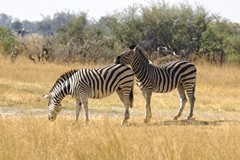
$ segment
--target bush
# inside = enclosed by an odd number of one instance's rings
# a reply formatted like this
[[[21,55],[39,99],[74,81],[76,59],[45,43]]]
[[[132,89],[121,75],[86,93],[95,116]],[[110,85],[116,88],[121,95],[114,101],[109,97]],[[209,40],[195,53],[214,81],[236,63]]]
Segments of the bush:
[[[11,30],[4,27],[1,27],[0,25],[0,47],[1,51],[0,49],[1,52],[0,53],[6,54],[10,54],[11,53],[11,49],[14,45],[15,41],[14,40],[13,34],[12,34]]]
[[[230,62],[235,62],[240,63],[240,54],[229,54],[227,57],[227,61]]]

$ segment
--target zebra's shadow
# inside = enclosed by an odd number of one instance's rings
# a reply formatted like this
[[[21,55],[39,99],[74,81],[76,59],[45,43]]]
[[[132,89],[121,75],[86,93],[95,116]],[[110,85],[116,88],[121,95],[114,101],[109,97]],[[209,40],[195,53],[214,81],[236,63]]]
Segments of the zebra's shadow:
[[[210,121],[204,120],[189,120],[183,119],[185,120],[169,120],[158,122],[152,123],[152,125],[160,125],[164,126],[171,125],[187,125],[200,126],[204,126],[213,125],[213,126],[217,125],[221,125],[223,123],[228,123],[232,122],[235,123],[239,123],[240,125],[240,121],[232,120],[208,120]]]
[[[230,123],[228,122],[239,123],[240,125],[240,121],[230,120],[208,120],[210,121],[204,120],[189,120],[183,119],[185,120],[168,120],[159,122],[155,122],[151,123],[151,122],[147,125],[158,126],[163,126],[174,125],[172,126],[177,125],[175,126],[184,125],[201,126],[206,126],[211,125],[215,126],[216,125],[221,125],[223,123]]]
[[[160,125],[219,125],[219,121],[213,121],[197,120],[188,120],[185,119],[181,120],[171,120],[163,121],[157,124]]]

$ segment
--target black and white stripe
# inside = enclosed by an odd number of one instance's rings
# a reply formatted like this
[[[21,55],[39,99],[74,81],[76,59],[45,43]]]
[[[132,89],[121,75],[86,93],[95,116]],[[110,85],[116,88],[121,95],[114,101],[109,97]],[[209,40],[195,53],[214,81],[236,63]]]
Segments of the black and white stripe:
[[[152,92],[164,93],[169,92],[177,88],[179,94],[180,100],[180,107],[178,112],[174,119],[175,120],[181,116],[182,112],[187,101],[185,93],[186,92],[190,102],[190,111],[188,119],[192,118],[193,114],[195,98],[194,94],[195,90],[196,74],[197,70],[194,64],[186,61],[179,61],[181,60],[171,62],[162,66],[157,66],[151,63],[146,57],[139,47],[139,46],[134,45],[129,48],[129,50],[123,53],[115,58],[115,64],[130,64],[137,78],[137,83],[141,90],[146,100],[146,115],[145,122],[148,122],[152,115],[151,112],[150,103]]]
[[[125,115],[123,123],[127,122],[129,118],[129,106],[132,107],[133,103],[133,94],[134,74],[132,70],[128,67],[124,65],[118,64],[112,64],[99,68],[88,68],[76,70],[72,70],[60,76],[60,77],[53,86],[51,90],[49,95],[45,95],[44,97],[49,99],[49,120],[55,120],[57,115],[61,109],[61,100],[67,95],[71,95],[76,98],[76,121],[78,120],[79,114],[81,108],[81,104],[83,103],[86,117],[86,121],[88,121],[88,98],[98,99],[106,97],[110,95],[116,91],[120,99],[123,103],[125,107]]]

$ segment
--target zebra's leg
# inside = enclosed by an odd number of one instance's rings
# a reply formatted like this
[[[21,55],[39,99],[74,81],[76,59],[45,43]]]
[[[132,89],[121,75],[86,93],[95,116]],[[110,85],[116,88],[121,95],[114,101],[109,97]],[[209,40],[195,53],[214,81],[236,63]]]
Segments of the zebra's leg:
[[[86,116],[85,120],[86,125],[87,124],[89,120],[88,113],[88,97],[86,96],[84,96],[84,99],[83,97],[82,102],[84,106],[85,118]]]
[[[125,113],[124,118],[121,124],[122,125],[126,124],[127,122],[128,124],[128,119],[130,118],[129,109],[129,105],[130,101],[129,103],[129,98],[125,98],[124,95],[123,90],[120,88],[119,87],[116,91],[120,99],[123,103],[125,107]],[[128,94],[129,96],[129,93]]]
[[[187,99],[186,98],[184,86],[181,84],[179,84],[178,88],[177,86],[178,93],[180,100],[180,106],[177,114],[174,118],[173,120],[177,120],[181,115],[183,110],[184,110],[185,104],[187,103]]]
[[[130,117],[128,106],[129,105],[124,104],[125,106],[125,115],[123,120],[121,124],[122,125],[130,123],[128,121],[128,120]]]
[[[148,123],[152,116],[151,109],[150,105],[151,101],[152,92],[148,93],[143,92],[143,95],[146,101],[146,113],[144,121],[146,123]]]
[[[76,116],[75,114],[76,117],[75,122],[77,122],[79,118],[79,114],[81,110],[81,101],[78,99],[76,99]]]
[[[187,89],[186,90],[190,103],[190,110],[189,114],[187,118],[189,120],[190,119],[194,119],[192,118],[193,116],[194,107],[195,99],[195,94],[194,96],[195,92],[195,83],[191,88]]]
[[[123,104],[125,102],[123,92],[121,88],[118,88],[116,91],[119,97]]]

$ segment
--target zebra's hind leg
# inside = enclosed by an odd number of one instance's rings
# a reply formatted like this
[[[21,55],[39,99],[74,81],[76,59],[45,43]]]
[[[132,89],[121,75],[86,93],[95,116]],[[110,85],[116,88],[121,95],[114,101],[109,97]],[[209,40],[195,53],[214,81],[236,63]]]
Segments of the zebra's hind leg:
[[[177,114],[174,118],[173,120],[177,120],[181,115],[184,109],[186,102],[187,104],[187,99],[186,98],[184,86],[181,84],[179,84],[178,88],[177,86],[178,93],[180,100],[180,106]]]
[[[76,117],[75,122],[77,122],[79,118],[79,114],[81,110],[81,101],[77,99],[76,100],[76,116],[75,114]]]
[[[84,97],[82,98],[82,102],[84,106],[85,118],[85,124],[88,124],[89,120],[88,113],[88,96],[85,95],[81,97]]]
[[[188,120],[193,119],[195,118],[192,118],[193,116],[194,107],[195,99],[195,94],[194,96],[195,90],[195,83],[190,89],[186,89],[187,94],[190,102],[190,110],[189,114],[187,118]]]
[[[129,98],[129,93],[127,94],[126,92],[126,95],[128,95],[127,98],[125,97],[124,96],[123,90],[119,87],[116,91],[120,99],[124,105],[125,107],[125,113],[124,118],[121,124],[122,125],[128,124],[128,120],[130,117],[129,110],[129,106],[130,102],[128,96]]]

